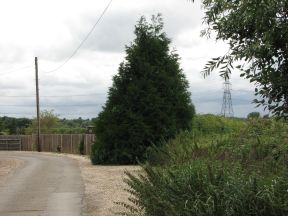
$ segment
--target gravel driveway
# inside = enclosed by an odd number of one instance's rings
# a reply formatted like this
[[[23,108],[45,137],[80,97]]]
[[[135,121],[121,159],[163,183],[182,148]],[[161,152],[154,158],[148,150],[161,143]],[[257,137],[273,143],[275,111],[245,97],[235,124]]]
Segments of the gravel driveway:
[[[2,175],[2,184],[0,184],[0,216],[74,216],[80,216],[82,213],[82,203],[84,191],[84,187],[78,162],[70,158],[44,154],[40,154],[35,152],[0,152],[0,156]],[[3,169],[7,171],[6,175],[9,171],[14,170],[13,175],[8,175],[3,184]],[[7,165],[15,163],[20,165],[11,166]]]
[[[65,156],[76,159],[79,163],[83,180],[85,187],[85,197],[84,195],[85,211],[83,212],[83,216],[111,216],[120,215],[116,213],[125,211],[126,210],[114,202],[127,202],[130,194],[124,190],[127,186],[123,181],[126,177],[124,173],[126,171],[133,173],[137,173],[141,172],[141,168],[138,166],[108,166],[92,165],[88,157],[79,156],[70,154]]]
[[[133,173],[141,171],[139,166],[92,166],[88,157],[65,154],[26,152],[0,152],[0,216],[50,216],[48,215],[63,216],[113,216],[118,212],[122,212],[124,209],[114,203],[118,201],[127,202],[129,194],[123,190],[127,187],[123,181],[125,170]]]

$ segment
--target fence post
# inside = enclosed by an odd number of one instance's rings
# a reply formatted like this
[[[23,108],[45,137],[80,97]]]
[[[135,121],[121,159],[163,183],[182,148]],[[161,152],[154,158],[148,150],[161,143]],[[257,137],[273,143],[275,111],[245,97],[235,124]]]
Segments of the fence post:
[[[85,151],[85,155],[88,155],[87,146],[87,134],[84,134],[84,141]]]
[[[54,141],[54,135],[52,133],[52,143],[51,141],[52,147],[50,149],[51,152],[55,151],[54,150],[54,144],[53,139]]]
[[[61,152],[63,148],[63,134],[61,134],[60,136],[60,140]]]
[[[20,140],[20,151],[22,151],[22,139],[21,135],[19,136]]]
[[[72,133],[70,136],[70,153],[73,153],[73,146],[72,137]]]

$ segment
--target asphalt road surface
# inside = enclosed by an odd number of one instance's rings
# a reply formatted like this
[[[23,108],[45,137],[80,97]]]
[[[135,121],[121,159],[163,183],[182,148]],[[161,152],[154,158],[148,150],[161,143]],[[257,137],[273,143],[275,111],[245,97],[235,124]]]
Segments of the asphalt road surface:
[[[0,151],[0,158],[16,158],[24,161],[25,163],[23,167],[16,170],[14,174],[7,179],[4,185],[0,186],[0,216],[80,216],[82,212],[82,204],[84,189],[79,167],[77,161],[66,157],[37,153]]]

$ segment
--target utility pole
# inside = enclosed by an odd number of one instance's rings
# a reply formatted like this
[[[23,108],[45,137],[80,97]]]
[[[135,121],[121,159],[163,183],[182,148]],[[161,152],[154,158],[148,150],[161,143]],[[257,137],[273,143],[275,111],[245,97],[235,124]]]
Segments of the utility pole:
[[[39,90],[38,73],[38,59],[39,58],[35,57],[35,70],[36,86],[36,99],[37,115],[37,127],[38,125],[37,130],[37,151],[40,152],[41,152],[40,135],[40,115],[39,98]]]
[[[222,116],[227,117],[233,117],[234,115],[233,107],[232,105],[231,88],[231,82],[228,80],[226,80],[223,85],[224,90],[222,106],[221,113]]]

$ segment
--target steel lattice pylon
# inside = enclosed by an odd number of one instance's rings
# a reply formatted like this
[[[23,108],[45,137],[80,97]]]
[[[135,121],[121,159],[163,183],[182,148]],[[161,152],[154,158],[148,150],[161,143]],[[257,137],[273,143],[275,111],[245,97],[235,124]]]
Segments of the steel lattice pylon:
[[[224,86],[223,103],[222,101],[221,115],[225,117],[233,117],[234,115],[233,106],[232,106],[231,89],[231,84],[229,80],[226,80],[223,85]]]

